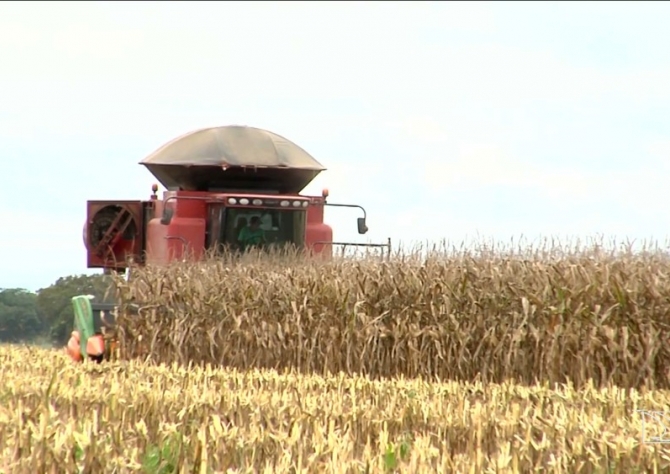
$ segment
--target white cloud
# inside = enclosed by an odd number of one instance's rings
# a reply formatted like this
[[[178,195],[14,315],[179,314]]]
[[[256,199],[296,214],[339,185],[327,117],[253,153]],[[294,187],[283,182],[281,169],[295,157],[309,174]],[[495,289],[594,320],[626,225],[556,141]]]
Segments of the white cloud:
[[[648,148],[648,153],[657,161],[656,166],[664,170],[668,170],[670,167],[670,139],[664,139],[662,140],[656,140],[651,143]]]
[[[4,237],[18,250],[4,250],[3,260],[26,272],[25,254],[41,263],[40,272],[82,268],[85,260],[81,236],[86,200],[146,198],[154,178],[137,163],[168,140],[199,127],[242,123],[272,130],[299,144],[328,168],[305,191],[316,194],[329,187],[332,202],[362,203],[369,212],[370,235],[356,234],[356,211],[331,209],[325,212],[338,240],[457,239],[477,233],[501,236],[523,232],[665,232],[662,216],[666,214],[670,130],[662,117],[670,99],[670,67],[652,58],[643,64],[619,61],[617,68],[586,60],[571,48],[621,59],[610,41],[598,41],[588,21],[573,19],[566,6],[560,25],[576,27],[545,35],[537,25],[550,24],[559,7],[520,8],[506,20],[495,5],[482,3],[349,4],[125,3],[36,4],[0,3],[0,104],[0,172],[8,178],[0,199],[17,203],[3,221],[12,225]],[[651,43],[637,33],[638,47],[662,44],[660,29]],[[29,189],[36,201],[15,200]],[[598,23],[599,35],[618,30],[606,27]],[[39,210],[45,200],[51,207]]]
[[[74,219],[62,209],[57,209],[53,212],[22,212],[5,209],[0,209],[0,218],[3,223],[3,244],[0,248],[0,260],[6,270],[0,277],[0,287],[23,287],[33,290],[48,286],[64,275],[95,272],[85,270],[86,257],[83,240],[83,229],[85,218]]]
[[[119,5],[112,9],[105,7],[70,8],[73,13],[70,19],[61,13],[62,22],[53,22],[51,17],[8,15],[1,24],[0,41],[4,46],[0,55],[7,73],[1,81],[16,90],[33,89],[17,95],[17,99],[48,107],[50,103],[67,113],[69,108],[90,110],[94,101],[103,114],[117,111],[111,105],[121,97],[135,101],[138,107],[177,98],[172,92],[177,88],[181,104],[203,99],[203,92],[216,102],[240,104],[239,90],[254,91],[257,97],[294,96],[305,98],[364,96],[378,104],[400,101],[402,107],[417,107],[422,101],[433,98],[440,107],[465,98],[485,103],[511,105],[534,100],[588,100],[613,94],[640,97],[669,97],[665,85],[670,75],[668,69],[615,74],[584,67],[577,67],[541,51],[490,43],[463,45],[435,41],[433,36],[446,30],[493,30],[491,15],[487,8],[454,6],[436,10],[433,19],[424,15],[426,7],[394,6],[337,8],[329,9],[295,6],[270,13],[266,8],[180,7],[138,7]],[[149,24],[127,20],[138,11],[150,10],[157,20]],[[45,88],[38,78],[49,75],[51,87]],[[346,35],[338,25],[338,17],[347,24]],[[418,24],[434,32],[422,36]],[[369,36],[370,25],[375,24],[375,35]],[[21,23],[7,21],[17,17]]]

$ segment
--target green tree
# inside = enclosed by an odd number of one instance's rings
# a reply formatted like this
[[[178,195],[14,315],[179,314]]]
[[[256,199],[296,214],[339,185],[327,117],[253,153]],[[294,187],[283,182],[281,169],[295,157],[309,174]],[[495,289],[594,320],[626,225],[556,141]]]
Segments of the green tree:
[[[0,290],[0,342],[26,342],[34,340],[48,332],[47,327],[37,305],[37,295],[29,290],[14,288],[16,289],[4,289]]]
[[[71,298],[80,295],[93,295],[96,302],[112,302],[111,290],[112,282],[110,277],[100,274],[94,275],[78,275],[59,278],[54,284],[49,287],[39,290],[37,294],[37,305],[44,317],[45,321],[49,328],[49,336],[55,344],[66,344],[73,327],[74,313]]]

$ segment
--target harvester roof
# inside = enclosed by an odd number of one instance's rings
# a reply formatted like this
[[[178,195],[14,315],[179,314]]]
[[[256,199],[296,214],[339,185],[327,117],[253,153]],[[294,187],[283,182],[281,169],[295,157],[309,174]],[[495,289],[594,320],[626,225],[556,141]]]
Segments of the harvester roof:
[[[289,193],[297,193],[310,183],[325,167],[299,146],[275,133],[253,127],[241,126],[221,126],[194,131],[181,136],[167,143],[140,162],[167,188],[180,188],[186,190],[229,190],[227,189]]]

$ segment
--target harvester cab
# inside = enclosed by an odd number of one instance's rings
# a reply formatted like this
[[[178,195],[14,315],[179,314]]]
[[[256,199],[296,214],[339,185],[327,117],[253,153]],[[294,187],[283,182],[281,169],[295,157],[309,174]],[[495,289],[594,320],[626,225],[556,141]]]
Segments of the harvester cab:
[[[166,189],[161,200],[157,195],[157,185],[148,201],[88,201],[88,214],[84,232],[89,268],[124,270],[132,260],[135,264],[163,264],[186,258],[201,258],[207,249],[225,247],[243,249],[255,235],[261,246],[290,246],[308,249],[315,254],[330,256],[334,245],[386,247],[390,244],[363,244],[348,242],[333,242],[333,230],[324,221],[324,206],[359,208],[363,215],[357,221],[358,233],[365,234],[368,230],[365,209],[360,205],[327,203],[327,190],[320,196],[306,196],[298,194],[325,168],[302,148],[274,133],[252,127],[226,126],[199,130],[177,138],[158,149],[141,162]]]

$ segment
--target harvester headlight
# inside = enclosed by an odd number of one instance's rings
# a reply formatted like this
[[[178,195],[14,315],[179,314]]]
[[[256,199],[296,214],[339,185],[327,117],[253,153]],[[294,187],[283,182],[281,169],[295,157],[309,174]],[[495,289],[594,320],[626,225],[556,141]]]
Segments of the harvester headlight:
[[[280,206],[283,207],[288,207],[290,204],[290,202],[286,200],[284,200],[280,202]]]
[[[309,206],[309,201],[303,201],[302,206],[306,208],[307,207]]]
[[[249,200],[246,198],[241,198],[240,200],[240,204],[243,205],[247,205],[249,204]]]
[[[297,207],[296,208],[301,206],[301,201],[293,201],[293,207]]]
[[[262,200],[260,199],[255,199],[252,201],[254,205],[258,206],[262,205]]]
[[[233,205],[237,204],[237,200],[234,198],[229,198],[228,201],[229,204]]]

